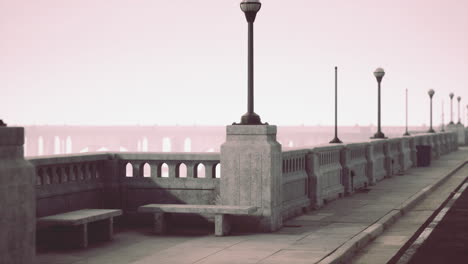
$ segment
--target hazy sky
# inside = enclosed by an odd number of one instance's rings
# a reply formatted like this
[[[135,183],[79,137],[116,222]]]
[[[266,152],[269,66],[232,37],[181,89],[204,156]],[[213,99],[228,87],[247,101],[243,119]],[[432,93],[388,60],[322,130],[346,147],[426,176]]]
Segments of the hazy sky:
[[[0,118],[10,124],[169,125],[175,124],[224,125],[238,122],[247,109],[247,25],[238,1],[227,0],[0,0]],[[364,0],[298,0],[294,1],[264,0],[255,24],[255,110],[265,122],[278,125],[329,125],[334,123],[334,66],[339,66],[339,123],[345,125],[377,123],[377,85],[372,73],[376,67],[383,67],[387,73],[382,82],[382,125],[404,125],[404,89],[408,88],[410,97],[409,120],[410,126],[429,122],[429,101],[426,90],[434,88],[434,124],[440,123],[442,98],[446,107],[445,121],[449,120],[449,91],[462,96],[462,106],[466,109],[468,94],[468,0],[398,0],[386,1]]]

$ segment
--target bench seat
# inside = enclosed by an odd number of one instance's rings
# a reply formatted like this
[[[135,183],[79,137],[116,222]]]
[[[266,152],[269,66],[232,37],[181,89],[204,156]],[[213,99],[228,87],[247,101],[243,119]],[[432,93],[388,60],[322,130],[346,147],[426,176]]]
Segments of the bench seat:
[[[81,226],[81,239],[80,243],[81,247],[86,248],[88,245],[88,229],[87,224],[93,222],[104,220],[107,220],[107,226],[106,235],[109,240],[112,239],[113,233],[113,217],[122,215],[122,210],[118,209],[83,209],[81,210],[73,211],[49,216],[38,218],[36,223],[39,229],[45,228],[53,226]]]
[[[209,214],[215,214],[215,236],[223,236],[229,234],[231,227],[229,215],[250,215],[256,212],[257,207],[253,206],[242,206],[220,205],[202,205],[180,204],[149,204],[138,207],[138,212],[145,213],[152,213],[154,217],[154,232],[157,234],[163,234],[166,230],[166,226],[164,214],[167,213],[186,213]]]

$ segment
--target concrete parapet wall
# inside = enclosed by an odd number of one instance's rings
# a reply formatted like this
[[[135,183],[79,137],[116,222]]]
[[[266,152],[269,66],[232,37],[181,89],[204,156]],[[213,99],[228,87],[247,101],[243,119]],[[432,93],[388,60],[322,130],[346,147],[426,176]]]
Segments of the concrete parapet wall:
[[[310,207],[309,190],[309,177],[307,173],[307,158],[308,150],[294,150],[290,151],[284,151],[282,154],[282,182],[283,186],[282,191],[283,191],[282,198],[282,215],[283,221],[292,217],[301,214]]]
[[[412,156],[413,154],[413,150],[411,140],[411,138],[406,137],[402,137],[404,138],[401,138],[401,150],[400,163],[402,166],[402,171],[405,171],[412,167],[415,163]]]
[[[359,189],[366,188],[370,185],[370,181],[368,167],[368,150],[371,144],[367,143],[353,143],[349,144],[346,144],[342,152],[342,157],[341,162],[343,169],[343,173],[344,185],[346,194],[350,194]]]
[[[58,156],[51,156],[40,158],[28,159],[35,167],[36,198],[37,202],[36,215],[39,217],[75,210],[87,208],[98,208],[109,207],[104,203],[105,199],[104,194],[106,179],[112,176],[104,170],[104,163],[113,158],[112,154],[88,154],[86,155]]]
[[[341,162],[341,152],[345,146],[341,145],[333,145],[321,146],[313,148],[309,156],[309,165],[311,169],[311,173],[309,176],[309,187],[310,191],[309,193],[312,205],[315,208],[319,208],[326,202],[342,197],[345,193],[344,182],[349,182],[349,179],[343,179],[343,172]]]
[[[387,144],[387,140],[378,139],[376,140],[370,140],[370,152],[369,161],[370,165],[369,165],[371,184],[374,185],[379,181],[383,180],[384,178],[388,176],[388,169]]]
[[[404,166],[404,162],[402,158],[402,139],[400,138],[392,138],[387,140],[387,176],[390,177],[397,174],[401,174],[403,171]]]
[[[259,231],[270,231],[279,228],[284,220],[297,215],[310,208],[319,208],[326,202],[339,198],[345,194],[352,194],[355,190],[375,184],[386,177],[403,172],[416,164],[416,145],[431,145],[441,154],[453,150],[456,140],[456,133],[419,134],[407,137],[387,139],[376,139],[361,143],[339,144],[328,144],[311,148],[281,151],[281,147],[275,140],[276,131],[273,126],[265,127],[250,127],[234,126],[228,133],[227,142],[223,145],[221,153],[112,153],[42,157],[29,160],[35,165],[35,176],[37,195],[37,215],[41,216],[89,207],[120,208],[127,212],[131,212],[141,205],[151,203],[219,204],[249,205],[263,208],[255,213],[259,221],[247,222],[257,226]],[[244,224],[244,218],[237,219]],[[183,174],[182,167],[187,171]]]

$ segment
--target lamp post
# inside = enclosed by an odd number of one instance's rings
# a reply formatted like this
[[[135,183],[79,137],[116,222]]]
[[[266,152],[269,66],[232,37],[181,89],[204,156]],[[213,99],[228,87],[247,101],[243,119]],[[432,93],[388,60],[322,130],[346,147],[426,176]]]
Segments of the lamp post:
[[[376,134],[375,134],[373,138],[385,138],[385,136],[381,131],[381,83],[382,79],[385,74],[385,73],[384,69],[380,68],[377,68],[374,72],[374,76],[376,77],[378,84],[378,130]]]
[[[461,97],[459,96],[457,97],[458,105],[458,123],[456,124],[461,124],[460,109],[460,105]]]
[[[405,89],[405,98],[406,110],[405,127],[405,133],[402,135],[406,136],[410,136],[409,132],[408,131],[408,89]]]
[[[342,141],[338,138],[337,133],[337,68],[335,65],[335,135],[334,139],[329,143],[342,143]]]
[[[246,19],[248,23],[248,112],[241,117],[241,125],[262,125],[259,115],[254,112],[254,76],[253,41],[253,24],[255,20],[257,12],[261,9],[261,4],[259,0],[243,0],[240,4],[240,8],[245,14]]]
[[[441,128],[441,132],[445,132],[444,125],[444,102],[442,99],[442,112],[441,119],[442,123]]]
[[[435,133],[434,129],[433,131],[432,122],[432,99],[434,95],[434,93],[435,93],[433,89],[430,89],[428,92],[428,94],[430,98],[430,127],[428,131],[428,133]]]
[[[451,120],[449,124],[453,125],[454,124],[453,121],[453,100],[454,94],[452,93],[449,94],[450,102],[450,120]]]

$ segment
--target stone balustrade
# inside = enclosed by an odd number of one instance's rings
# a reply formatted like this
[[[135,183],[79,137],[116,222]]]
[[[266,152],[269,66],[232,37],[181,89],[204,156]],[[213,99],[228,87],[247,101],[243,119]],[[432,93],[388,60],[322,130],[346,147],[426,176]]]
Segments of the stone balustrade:
[[[402,158],[403,152],[402,143],[402,139],[400,138],[392,138],[387,141],[388,146],[387,159],[386,164],[387,162],[387,175],[390,177],[397,174],[401,174],[403,171],[404,166],[404,162]]]
[[[309,208],[310,203],[309,194],[309,179],[306,167],[308,150],[301,149],[303,150],[291,150],[282,152],[282,186],[283,184],[282,193],[282,214],[283,220],[285,220],[301,213],[305,208]]]
[[[370,184],[375,185],[379,181],[383,180],[384,178],[388,176],[388,157],[387,159],[388,147],[387,140],[379,139],[374,139],[370,141],[369,161],[370,163],[369,167],[370,175]]]
[[[346,145],[342,152],[342,157],[341,161],[343,168],[343,175],[345,191],[346,194],[350,194],[358,189],[367,188],[370,182],[368,167],[368,163],[370,143],[352,143]]]
[[[221,194],[220,153],[105,153],[93,154],[42,157],[28,159],[35,167],[36,183],[37,217],[91,207],[98,208],[121,208],[128,214],[135,211],[138,206],[153,203],[190,204],[222,204]],[[424,145],[433,147],[432,159],[456,149],[458,136],[454,133],[446,132],[432,134],[424,133],[406,137],[386,139],[372,139],[367,142],[344,144],[330,144],[295,150],[280,151],[280,178],[281,186],[276,193],[280,195],[281,203],[279,215],[283,221],[311,208],[319,208],[328,202],[346,195],[351,195],[357,190],[377,184],[386,177],[402,173],[417,164],[417,146]],[[261,193],[250,193],[252,197],[261,197]]]
[[[343,175],[343,167],[341,163],[341,152],[345,147],[341,144],[339,145],[329,145],[319,146],[312,148],[308,158],[311,170],[310,171],[310,190],[309,194],[311,201],[311,206],[314,208],[320,208],[324,203],[341,197],[345,194]]]
[[[135,211],[137,207],[145,204],[154,203],[215,204],[216,200],[219,195],[219,176],[220,153],[120,153],[115,155],[118,169],[117,174],[120,184],[121,198],[123,202],[123,208],[128,211]]]
[[[106,162],[113,159],[113,154],[87,154],[83,155],[51,156],[37,158],[32,158],[28,160],[35,166],[36,176],[36,215],[39,217],[60,213],[66,211],[90,207],[102,206],[101,201],[103,201],[101,192],[104,188]]]

